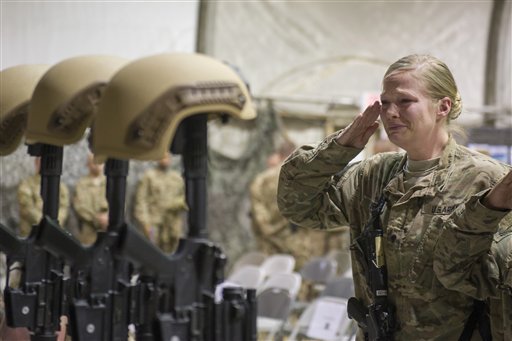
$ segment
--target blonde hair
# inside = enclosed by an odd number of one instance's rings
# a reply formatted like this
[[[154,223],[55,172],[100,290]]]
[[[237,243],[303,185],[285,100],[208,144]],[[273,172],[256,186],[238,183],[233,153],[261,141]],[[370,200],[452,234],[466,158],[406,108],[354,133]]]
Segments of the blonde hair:
[[[462,113],[462,101],[454,77],[446,64],[440,60],[430,55],[423,55],[413,54],[402,58],[391,64],[384,75],[384,79],[396,71],[416,71],[412,74],[418,77],[418,79],[424,83],[427,92],[430,97],[435,100],[447,97],[451,99],[452,104],[451,109],[447,117],[447,123],[456,118]]]

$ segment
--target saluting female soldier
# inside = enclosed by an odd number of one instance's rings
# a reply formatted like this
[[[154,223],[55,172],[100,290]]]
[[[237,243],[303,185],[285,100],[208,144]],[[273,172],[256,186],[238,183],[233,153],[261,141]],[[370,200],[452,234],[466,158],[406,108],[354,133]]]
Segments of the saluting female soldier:
[[[380,216],[384,231],[383,239],[388,275],[388,302],[396,308],[395,340],[457,340],[462,333],[465,323],[473,309],[473,298],[466,293],[447,288],[433,266],[434,250],[445,222],[450,221],[457,227],[458,222],[452,213],[459,207],[467,207],[464,218],[475,222],[475,231],[485,225],[483,233],[487,234],[488,248],[500,221],[512,207],[512,203],[502,206],[511,188],[512,184],[502,181],[489,192],[492,186],[510,170],[507,166],[457,144],[451,133],[451,121],[461,114],[462,103],[454,78],[445,63],[429,55],[411,55],[398,60],[389,67],[384,76],[381,101],[371,105],[346,128],[329,136],[317,146],[302,146],[288,158],[281,168],[278,201],[282,214],[298,225],[320,229],[327,229],[342,225],[350,225],[352,241],[359,236],[363,227],[370,219],[370,205],[384,199],[384,207]],[[381,153],[359,163],[348,164],[366,144],[380,124],[376,121],[379,115],[391,142],[404,149],[407,153]],[[361,255],[353,249],[352,254],[356,296],[367,306],[373,299],[363,272]],[[452,252],[465,252],[453,248]]]

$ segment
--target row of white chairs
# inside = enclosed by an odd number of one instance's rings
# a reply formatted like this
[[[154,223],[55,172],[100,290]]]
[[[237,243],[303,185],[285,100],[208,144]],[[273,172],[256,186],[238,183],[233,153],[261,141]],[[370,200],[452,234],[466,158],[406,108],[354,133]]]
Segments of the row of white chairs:
[[[348,299],[354,296],[354,289],[352,277],[338,276],[330,279],[319,297],[308,303],[300,314],[296,322],[290,323],[289,317],[292,311],[297,308],[296,292],[286,289],[287,285],[281,280],[286,278],[285,273],[280,276],[272,275],[271,279],[276,277],[277,281],[271,280],[258,292],[258,316],[257,321],[258,331],[267,333],[267,340],[273,340],[276,333],[290,333],[289,340],[296,340],[299,336],[303,338],[321,340],[349,340],[355,333],[355,323],[349,319],[346,312]]]
[[[289,316],[293,308],[302,283],[302,279],[299,273],[293,271],[286,273],[281,272],[271,273],[264,277],[263,273],[259,267],[252,265],[246,265],[238,270],[223,283],[217,287],[216,296],[218,302],[222,291],[224,287],[235,286],[256,289],[257,307],[257,326],[258,332],[265,332],[269,341],[273,340],[276,333],[281,331]]]
[[[347,310],[348,298],[325,296],[321,296],[310,303],[300,316],[298,320],[294,325],[287,341],[294,341],[307,339],[308,340],[312,339],[326,341],[344,341],[355,340],[356,324],[354,321],[348,318]]]
[[[347,311],[348,298],[355,296],[350,255],[349,251],[332,251],[322,257],[315,257],[308,261],[301,270],[301,274],[304,280],[312,284],[314,289],[318,291],[318,297],[307,303],[298,320],[294,325],[288,338],[289,341],[312,339],[326,341],[350,341],[355,340],[355,333],[357,329],[356,323],[348,318]]]
[[[251,252],[241,257],[239,261],[234,265],[230,274],[227,278],[228,282],[233,283],[250,288],[260,289],[272,274],[282,273],[288,274],[293,272],[295,265],[295,261],[294,257],[288,254],[276,254],[268,256],[257,252]],[[313,257],[298,271],[302,279],[314,285],[318,291],[322,290],[328,281],[338,276],[345,277],[351,277],[350,254],[339,252],[335,255],[331,254],[321,257]]]
[[[350,258],[342,258],[342,274],[338,275],[338,261],[333,257],[314,257],[298,272],[293,272],[295,261],[292,256],[283,254],[261,257],[255,252],[245,257],[245,261],[236,263],[225,284],[257,289],[258,307],[258,316],[257,323],[259,332],[266,332],[268,340],[273,340],[276,334],[284,331],[285,325],[291,341],[300,336],[311,338],[324,336],[326,341],[331,337],[335,337],[339,340],[339,335],[349,335],[353,325],[346,315],[346,303],[349,297],[354,295],[353,285],[350,268]],[[292,310],[302,303],[296,300],[303,280],[319,285],[320,297],[311,302],[307,302],[297,322],[291,325],[287,322]],[[326,307],[338,313],[325,315]],[[322,327],[315,327],[322,323]],[[325,322],[322,317],[329,320]]]
[[[288,273],[293,271],[296,263],[295,259],[292,255],[288,254],[278,254],[268,255],[264,253],[256,251],[252,251],[254,252],[249,252],[241,256],[234,264],[230,274],[234,274],[243,267],[250,265],[256,266],[260,268],[262,272],[266,275],[277,272]]]
[[[300,270],[303,275],[311,277],[325,276],[327,274],[345,275],[350,276],[351,266],[351,259],[349,251],[332,250],[322,257],[312,257]],[[262,252],[256,251],[251,251],[242,255],[234,264],[231,270],[230,275],[236,272],[242,267],[246,265],[252,265],[261,267],[262,271],[266,273],[277,272],[291,272],[295,264],[295,260],[292,255],[286,254],[280,254],[268,255]],[[317,271],[321,268],[320,273]]]

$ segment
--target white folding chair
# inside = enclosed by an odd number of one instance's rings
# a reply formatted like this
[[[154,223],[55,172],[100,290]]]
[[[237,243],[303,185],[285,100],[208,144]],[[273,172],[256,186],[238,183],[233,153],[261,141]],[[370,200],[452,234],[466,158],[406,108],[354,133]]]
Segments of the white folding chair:
[[[312,283],[315,288],[319,290],[323,289],[324,286],[327,281],[335,276],[337,271],[337,261],[334,259],[326,257],[314,257],[310,260],[301,268],[300,273],[303,280]]]
[[[300,289],[302,281],[300,274],[293,272],[291,273],[276,273],[272,274],[265,280],[261,286],[260,292],[261,292],[267,289],[283,289],[288,291],[293,301],[296,298]]]
[[[244,254],[239,258],[234,263],[230,272],[231,274],[235,272],[240,268],[246,265],[251,265],[260,266],[268,256],[268,255],[262,252],[256,251],[252,251]]]
[[[301,312],[308,304],[312,300],[317,297],[320,292],[324,290],[326,281],[336,276],[337,266],[336,260],[326,257],[313,257],[309,260],[308,260],[300,270],[300,273],[305,284],[303,293],[302,300],[296,303],[294,309]]]
[[[286,254],[275,254],[267,257],[264,261],[260,266],[266,278],[267,277],[272,274],[277,273],[291,273],[295,266],[295,259],[292,255]]]
[[[341,276],[337,276],[329,280],[326,284],[324,290],[319,294],[322,296],[327,296],[345,298],[347,299],[355,295],[354,290],[354,285],[353,278]]]
[[[263,272],[259,266],[251,265],[246,265],[241,267],[229,276],[227,279],[228,282],[235,283],[243,287],[248,288],[258,289],[262,285],[264,277]]]
[[[265,289],[257,295],[257,320],[258,340],[260,340],[264,334],[267,334],[267,341],[273,341],[276,334],[282,331],[283,327],[287,320],[291,310],[293,299],[290,295],[290,293],[287,289],[277,288],[269,288]]]
[[[291,341],[296,341],[299,336],[309,340],[312,339],[325,341],[344,340],[350,340],[353,323],[348,317],[347,312],[347,299],[336,297],[323,296],[316,299],[308,306],[300,316],[292,331],[288,340]]]

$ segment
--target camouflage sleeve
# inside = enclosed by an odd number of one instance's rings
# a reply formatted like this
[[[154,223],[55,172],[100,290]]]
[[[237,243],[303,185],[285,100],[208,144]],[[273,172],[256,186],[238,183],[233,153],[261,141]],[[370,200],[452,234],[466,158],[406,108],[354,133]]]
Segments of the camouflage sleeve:
[[[280,219],[273,219],[269,201],[262,193],[263,181],[263,177],[257,176],[252,183],[250,187],[250,193],[252,217],[259,232],[263,236],[269,237],[285,228],[289,228],[289,222],[283,217]],[[274,196],[274,203],[276,199]]]
[[[179,211],[188,210],[188,207],[186,203],[185,198],[184,196],[177,196],[171,200],[171,205],[169,206],[169,210],[174,211]]]
[[[504,230],[500,230],[494,236],[494,238],[491,249],[492,254],[496,260],[499,269],[501,294],[498,299],[490,299],[490,310],[491,326],[494,340],[512,340],[512,229]]]
[[[60,183],[59,196],[59,206],[58,219],[61,226],[64,227],[64,225],[68,216],[69,208],[69,191],[67,187],[64,183]]]
[[[434,270],[441,283],[447,288],[461,292],[478,299],[483,299],[496,296],[499,279],[499,270],[496,262],[490,251],[493,236],[498,229],[503,230],[512,229],[512,215],[507,212],[491,210],[482,205],[480,200],[488,190],[486,190],[471,197],[465,204],[461,204],[442,225],[443,230],[438,241],[434,254]]]
[[[75,194],[73,198],[73,206],[80,220],[95,226],[96,220],[96,213],[93,208],[93,205],[89,202],[87,194],[87,183],[79,180],[76,185],[75,190]]]
[[[141,226],[145,226],[150,225],[151,221],[149,215],[148,200],[148,196],[149,178],[143,175],[143,176],[139,182],[136,191],[134,207],[134,216],[136,220]]]
[[[501,302],[502,306],[503,326],[503,340],[512,340],[512,292],[503,292]]]
[[[33,200],[33,193],[29,182],[24,180],[19,185],[17,193],[19,205],[19,211],[21,219],[26,221],[30,223],[30,225],[35,224],[40,220],[41,216],[41,212],[35,204]]]
[[[496,260],[500,271],[500,285],[504,291],[508,291],[512,296],[512,226],[512,222],[507,229],[501,229],[495,234],[491,249],[492,254]]]
[[[300,226],[318,229],[328,229],[337,228],[343,225],[348,225],[348,213],[352,202],[355,198],[355,190],[358,181],[357,168],[348,166],[349,162],[362,150],[359,149],[339,146],[334,140],[336,134],[329,136],[316,147],[308,145],[303,146],[296,151],[286,160],[281,169],[278,188],[278,205],[282,214],[296,224]],[[345,172],[337,184],[335,174]]]

